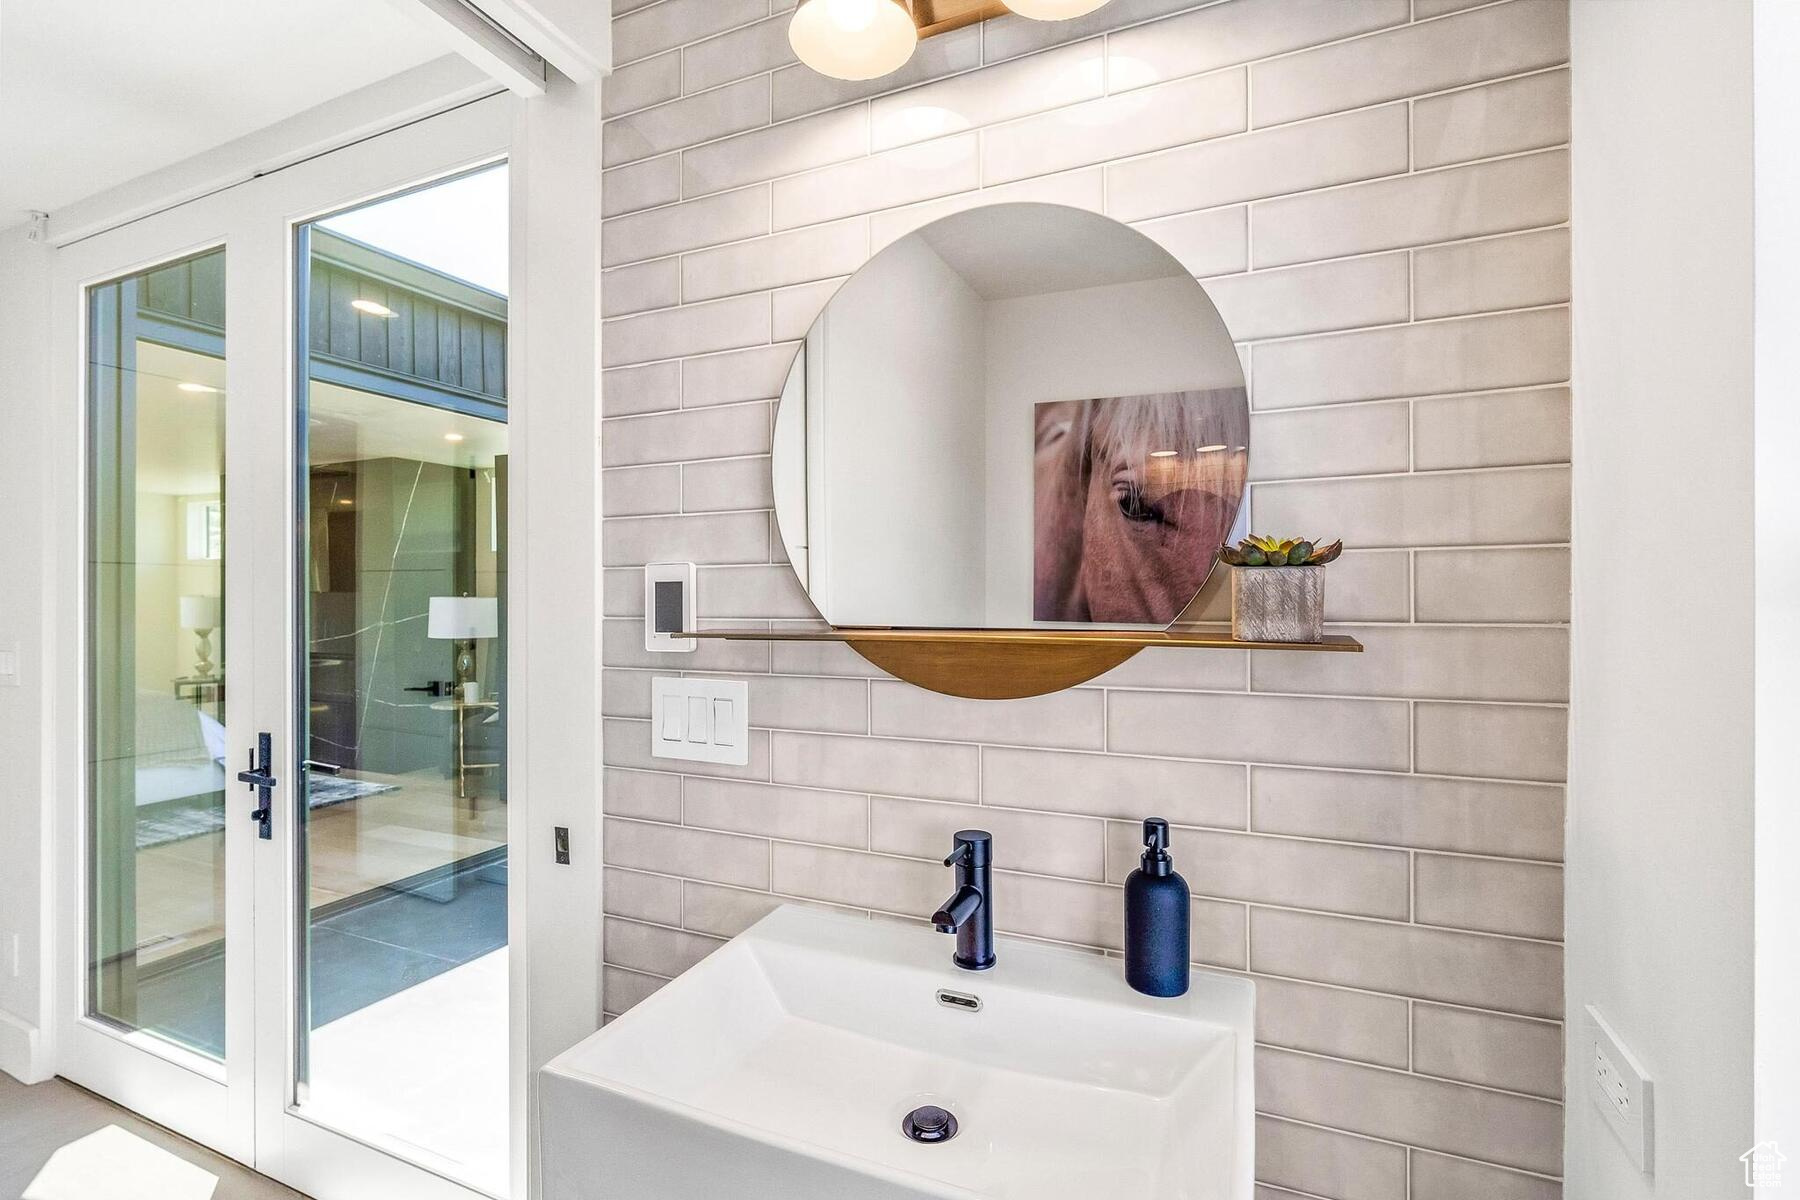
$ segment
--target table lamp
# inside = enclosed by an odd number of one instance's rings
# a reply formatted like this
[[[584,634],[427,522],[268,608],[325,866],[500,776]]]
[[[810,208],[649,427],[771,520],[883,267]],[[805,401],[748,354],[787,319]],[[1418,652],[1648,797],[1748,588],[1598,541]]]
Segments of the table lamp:
[[[464,685],[474,681],[474,640],[498,637],[499,628],[497,599],[493,597],[434,596],[429,599],[427,636],[433,639],[448,640],[458,643],[455,667],[458,696],[465,695]]]
[[[215,595],[184,595],[179,598],[179,616],[181,628],[195,632],[197,661],[193,674],[199,678],[210,678],[215,670],[211,658],[210,634],[220,623],[220,598]]]

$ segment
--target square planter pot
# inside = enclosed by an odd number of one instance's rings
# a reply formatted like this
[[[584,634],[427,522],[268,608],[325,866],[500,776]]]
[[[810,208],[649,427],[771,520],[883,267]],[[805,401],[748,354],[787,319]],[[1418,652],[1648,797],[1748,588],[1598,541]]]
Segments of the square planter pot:
[[[1317,643],[1323,640],[1324,566],[1232,567],[1232,635],[1235,640],[1268,642]]]

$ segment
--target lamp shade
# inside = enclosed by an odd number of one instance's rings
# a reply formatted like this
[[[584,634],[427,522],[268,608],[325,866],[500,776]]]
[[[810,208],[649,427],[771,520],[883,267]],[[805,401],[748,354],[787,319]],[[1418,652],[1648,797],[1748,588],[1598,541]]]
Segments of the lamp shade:
[[[789,25],[789,41],[800,60],[822,74],[844,80],[865,80],[888,74],[908,62],[919,40],[913,18],[902,0],[802,0]]]
[[[1109,0],[1003,0],[1007,7],[1016,14],[1035,20],[1058,21],[1085,15],[1102,7]]]
[[[188,630],[210,630],[218,628],[220,621],[220,597],[212,595],[184,595],[179,598],[179,616],[181,628]]]
[[[436,596],[430,598],[428,613],[428,637],[433,639],[454,640],[485,639],[498,637],[498,610],[497,599],[492,597],[466,597]]]

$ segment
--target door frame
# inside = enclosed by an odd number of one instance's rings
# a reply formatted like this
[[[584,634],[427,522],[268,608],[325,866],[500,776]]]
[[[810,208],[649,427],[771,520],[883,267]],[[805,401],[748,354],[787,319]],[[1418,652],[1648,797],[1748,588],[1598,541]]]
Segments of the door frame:
[[[127,1037],[84,1016],[86,568],[85,298],[87,285],[222,242],[227,246],[228,396],[243,397],[227,419],[227,462],[282,462],[256,502],[227,505],[232,560],[256,575],[226,618],[233,663],[252,661],[256,687],[228,687],[229,764],[240,760],[256,731],[271,731],[276,745],[278,826],[290,836],[258,844],[239,790],[227,788],[227,846],[246,844],[228,863],[256,862],[253,880],[228,869],[227,911],[282,912],[295,884],[288,802],[297,779],[292,741],[294,513],[295,227],[308,219],[511,156],[514,248],[509,377],[513,477],[529,481],[535,441],[552,471],[558,457],[580,461],[581,447],[559,454],[556,413],[533,420],[523,400],[536,376],[521,350],[526,284],[524,223],[531,193],[515,141],[540,127],[530,105],[495,95],[60,247],[53,271],[51,441],[59,471],[49,509],[54,565],[49,592],[63,598],[50,620],[52,644],[67,648],[46,683],[51,715],[50,796],[54,802],[56,968],[50,982],[53,1069],[323,1200],[393,1195],[395,1188],[462,1199],[478,1194],[291,1113],[282,1099],[289,1087],[295,923],[284,919],[274,933],[241,919],[227,935],[229,1001],[249,1011],[279,1003],[282,1019],[228,1020],[228,1072],[177,1061],[160,1045],[123,1054]],[[531,1071],[560,1046],[598,1023],[598,813],[577,830],[577,848],[593,850],[577,890],[593,895],[592,910],[568,913],[553,924],[591,933],[593,983],[562,975],[572,994],[540,1008],[556,1023],[534,1036],[526,913],[534,893],[546,914],[570,892],[569,881],[533,871],[524,838],[539,823],[526,784],[531,747],[525,739],[533,698],[527,655],[517,645],[508,658],[508,793],[512,1194],[530,1195],[535,1121],[530,1120]],[[509,606],[522,626],[530,574],[568,569],[567,540],[545,543],[534,566],[527,505],[515,498],[508,513],[509,539],[521,561],[509,575]],[[282,614],[279,637],[250,628],[252,613]],[[593,85],[560,84],[553,93],[583,92],[592,117]],[[254,345],[284,349],[251,357]]]

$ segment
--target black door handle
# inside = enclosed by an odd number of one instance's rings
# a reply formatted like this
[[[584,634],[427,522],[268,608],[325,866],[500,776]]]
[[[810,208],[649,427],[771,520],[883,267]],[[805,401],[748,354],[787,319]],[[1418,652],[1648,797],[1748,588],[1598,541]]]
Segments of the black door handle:
[[[279,783],[272,773],[272,735],[267,732],[258,733],[258,747],[250,753],[249,769],[237,773],[237,781],[247,784],[257,795],[257,806],[250,815],[258,822],[258,837],[263,840],[272,839],[272,813],[271,792]]]
[[[440,697],[446,695],[447,691],[443,682],[439,681],[433,681],[427,685],[406,687],[401,690],[408,692],[415,692],[426,693],[435,697]]]

